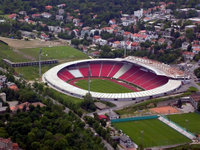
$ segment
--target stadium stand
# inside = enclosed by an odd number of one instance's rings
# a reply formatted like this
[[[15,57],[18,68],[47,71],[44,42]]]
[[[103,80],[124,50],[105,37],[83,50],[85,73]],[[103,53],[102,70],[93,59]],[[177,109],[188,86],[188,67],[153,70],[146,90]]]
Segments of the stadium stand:
[[[107,77],[114,65],[112,65],[114,64],[110,62],[106,62],[102,64],[102,69],[100,75],[102,77]]]
[[[113,66],[109,73],[107,77],[113,77],[119,70],[123,65],[122,63],[117,63],[114,65]]]
[[[115,75],[114,74],[113,78],[118,78],[129,70],[132,66],[133,65],[127,64],[123,64],[123,66],[118,70],[120,71],[117,71]]]
[[[182,85],[182,81],[179,79],[180,75],[173,78],[173,76],[168,74],[158,68],[163,64],[159,64],[158,66],[153,67],[150,61],[146,63],[142,63],[143,61],[139,59],[139,61],[134,59],[121,59],[119,58],[115,59],[94,59],[82,60],[71,62],[64,63],[54,67],[45,73],[42,78],[44,82],[48,83],[48,85],[66,94],[76,97],[82,98],[88,91],[77,87],[69,83],[77,79],[86,78],[88,77],[89,68],[91,71],[91,78],[104,78],[108,80],[111,79],[124,84],[131,87],[135,88],[140,91],[135,92],[125,93],[105,93],[95,92],[91,91],[92,96],[100,100],[123,100],[121,101],[130,100],[135,100],[138,102],[141,100],[163,96],[169,93],[176,91]],[[123,70],[124,64],[131,64],[130,68]],[[70,70],[79,70],[79,73],[70,72]],[[140,87],[145,90],[131,86],[134,84],[138,87]],[[167,66],[164,63],[163,66]],[[117,77],[115,80],[114,76]],[[83,76],[80,78],[81,74]]]
[[[88,77],[89,70],[90,68],[91,73],[91,77],[107,77],[119,79],[136,85],[141,88],[145,90],[148,90],[156,88],[165,84],[168,82],[168,77],[155,75],[156,74],[144,69],[141,67],[132,64],[124,63],[126,64],[120,63],[107,62],[101,61],[103,62],[93,62],[89,64],[87,63],[81,63],[76,65],[78,66],[74,67],[71,67],[63,69],[58,73],[58,77],[63,80],[66,81],[76,78]]]
[[[79,70],[80,69],[72,69],[74,70],[69,70],[70,73],[76,78],[78,78],[83,77],[83,76]]]

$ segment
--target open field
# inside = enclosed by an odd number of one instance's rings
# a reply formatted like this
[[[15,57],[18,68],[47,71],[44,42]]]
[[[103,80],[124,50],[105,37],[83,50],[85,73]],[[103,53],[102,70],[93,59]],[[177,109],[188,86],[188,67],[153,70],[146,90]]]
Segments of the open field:
[[[141,145],[141,144],[143,140],[143,147],[147,147],[160,146],[169,145],[186,143],[191,142],[190,139],[187,138],[168,126],[156,119],[149,119],[151,120],[133,121],[127,122],[113,123],[114,127],[115,127],[118,129],[120,129],[132,139],[136,144]],[[141,137],[141,131],[143,131],[142,139]]]
[[[54,46],[62,46],[66,45],[66,42],[61,40],[57,41],[42,41],[37,39],[28,41],[15,39],[8,38],[2,37],[0,37],[0,41],[1,40],[5,42],[11,47],[17,49],[32,48],[48,47],[51,46],[51,47]]]
[[[54,47],[46,47],[42,48],[42,54],[41,58],[42,60],[57,59],[60,61],[66,61],[75,60],[84,59],[88,58],[88,56],[80,51],[76,49],[69,46],[58,46]],[[33,59],[38,60],[38,56],[40,49],[41,48],[29,48],[27,49],[20,49],[19,51],[24,54],[28,56],[31,56]]]
[[[1,59],[5,58],[15,62],[28,61],[28,59],[27,59],[21,55],[17,53],[14,52],[12,48],[11,48],[7,45],[1,42],[0,43],[0,59]]]
[[[108,80],[100,79],[91,79],[91,83],[90,87],[91,91],[97,92],[108,93],[122,93],[133,92],[133,91],[125,87],[123,87],[123,86]],[[75,85],[86,90],[88,90],[88,80],[80,80],[76,82]]]
[[[21,67],[15,68],[15,70],[18,74],[19,75],[26,79],[27,80],[36,80],[34,79],[39,78],[39,67],[37,66],[31,66],[29,67]],[[52,64],[50,65],[43,65],[41,68],[42,75],[44,73],[54,66],[58,64]]]
[[[191,132],[196,134],[200,134],[200,114],[194,113],[189,113],[185,114],[181,114],[171,115],[167,116],[169,119],[181,126],[185,128]]]
[[[58,59],[60,63],[68,61],[76,60],[80,59],[84,59],[88,58],[88,56],[80,51],[68,46],[59,46],[55,47],[45,47],[43,48],[42,57],[43,60],[52,59]],[[10,47],[7,45],[1,42],[0,43],[0,59],[6,58],[14,62],[36,61],[38,60],[38,55],[40,48],[34,48],[18,50]],[[17,73],[22,75],[25,79],[30,80],[34,80],[34,79],[39,77],[38,72],[38,67],[36,66],[32,67],[29,67],[15,68],[15,70]],[[46,65],[42,66],[42,73],[46,72],[47,70],[56,65],[58,65],[59,64],[55,64],[53,65]]]

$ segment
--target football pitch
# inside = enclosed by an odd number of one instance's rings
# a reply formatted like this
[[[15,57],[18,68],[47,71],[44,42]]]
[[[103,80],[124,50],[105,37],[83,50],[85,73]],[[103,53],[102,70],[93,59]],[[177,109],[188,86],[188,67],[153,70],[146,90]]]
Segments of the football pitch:
[[[184,128],[185,128],[189,131],[195,134],[200,134],[200,114],[194,113],[188,113],[186,114],[181,114],[171,115],[167,116],[170,120],[176,123]]]
[[[122,93],[133,92],[133,91],[125,87],[123,87],[123,86],[113,82],[109,80],[103,79],[91,79],[90,82],[91,82],[90,86],[90,90],[94,92],[111,93]],[[80,80],[76,82],[75,81],[75,85],[83,89],[88,90],[88,80]]]
[[[191,140],[187,138],[173,129],[169,127],[160,121],[156,119],[148,119],[150,120],[133,121],[127,122],[113,123],[113,126],[118,129],[120,130],[120,129],[127,135],[138,145],[143,145],[143,147],[150,147],[159,146],[170,145],[186,143],[191,142]],[[143,130],[143,134],[141,133]]]

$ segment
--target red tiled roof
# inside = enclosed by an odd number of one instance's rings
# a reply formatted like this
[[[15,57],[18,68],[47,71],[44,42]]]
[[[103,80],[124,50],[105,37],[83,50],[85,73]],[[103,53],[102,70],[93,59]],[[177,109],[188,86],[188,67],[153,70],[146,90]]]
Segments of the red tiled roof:
[[[98,118],[99,116],[99,120],[103,119],[107,119],[107,116],[103,115],[99,115]]]

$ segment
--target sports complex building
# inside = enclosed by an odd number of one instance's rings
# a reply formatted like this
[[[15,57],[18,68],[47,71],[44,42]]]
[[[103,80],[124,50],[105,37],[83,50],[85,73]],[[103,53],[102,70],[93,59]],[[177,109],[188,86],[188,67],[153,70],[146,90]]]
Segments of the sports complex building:
[[[91,79],[92,78],[98,78],[108,80],[115,82],[132,90],[134,92],[124,93],[103,93],[90,91],[92,97],[101,100],[113,100],[117,101],[126,100],[134,100],[138,101],[146,99],[153,98],[166,95],[175,91],[181,87],[184,76],[184,72],[165,64],[152,60],[144,58],[130,56],[123,59],[118,58],[114,59],[92,59],[82,60],[64,63],[54,67],[47,71],[43,76],[43,81],[47,83],[51,87],[63,93],[76,97],[83,98],[88,92],[88,90],[81,89],[74,84],[77,80],[87,79],[89,75]]]

